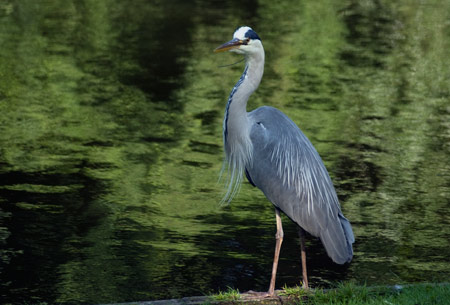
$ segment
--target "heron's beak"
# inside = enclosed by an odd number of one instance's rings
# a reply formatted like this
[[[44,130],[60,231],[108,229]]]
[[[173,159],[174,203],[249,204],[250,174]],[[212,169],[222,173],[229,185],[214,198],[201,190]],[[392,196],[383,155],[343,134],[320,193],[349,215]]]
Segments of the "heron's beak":
[[[234,39],[218,47],[214,50],[215,53],[224,52],[232,49],[236,49],[240,47],[241,45],[245,44],[243,40],[240,40],[236,38],[234,38]]]

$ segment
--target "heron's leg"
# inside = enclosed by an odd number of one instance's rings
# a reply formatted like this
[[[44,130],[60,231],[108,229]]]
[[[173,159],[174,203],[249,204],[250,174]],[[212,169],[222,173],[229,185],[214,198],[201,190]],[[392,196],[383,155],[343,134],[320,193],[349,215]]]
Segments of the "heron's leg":
[[[279,255],[284,234],[279,209],[275,208],[276,218],[276,224],[277,228],[276,237],[276,242],[274,258],[272,271],[272,275],[270,283],[269,291],[268,292],[269,296],[271,296],[274,294],[275,286],[276,275],[279,257]]]
[[[299,230],[298,228],[300,239],[301,251],[302,271],[303,285],[302,285],[304,289],[308,289],[309,288],[308,283],[307,271],[306,260],[306,256],[305,237],[305,232],[303,228],[299,227]]]

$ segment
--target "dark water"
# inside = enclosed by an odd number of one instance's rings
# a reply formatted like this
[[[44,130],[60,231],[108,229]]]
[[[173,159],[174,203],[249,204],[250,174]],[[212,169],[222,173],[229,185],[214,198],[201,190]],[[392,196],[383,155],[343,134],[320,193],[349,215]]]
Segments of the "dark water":
[[[249,109],[266,104],[280,108],[298,123],[319,151],[333,179],[345,214],[352,223],[356,238],[354,259],[348,267],[331,263],[319,242],[310,237],[308,244],[308,263],[311,285],[329,286],[350,279],[371,284],[450,280],[450,26],[450,3],[446,1],[281,1],[128,1],[106,0],[24,1],[0,0],[0,286],[2,302],[23,303],[48,302],[98,303],[145,300],[207,294],[229,286],[244,290],[267,290],[274,247],[275,219],[272,206],[259,191],[246,183],[230,207],[218,206],[223,188],[217,183],[222,157],[221,123],[228,94],[243,69],[243,64],[222,68],[217,67],[240,60],[236,55],[214,55],[211,50],[229,39],[237,25],[250,25],[261,35],[266,51],[266,70],[260,89],[250,98]],[[285,238],[282,249],[277,287],[297,285],[301,276],[297,228],[285,218]]]

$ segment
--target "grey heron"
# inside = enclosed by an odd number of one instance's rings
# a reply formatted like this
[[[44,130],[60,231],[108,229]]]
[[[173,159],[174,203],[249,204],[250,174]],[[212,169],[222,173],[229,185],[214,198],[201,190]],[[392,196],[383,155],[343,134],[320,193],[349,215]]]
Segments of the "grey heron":
[[[274,296],[276,274],[280,249],[284,235],[280,215],[280,210],[299,226],[301,249],[303,287],[308,289],[304,230],[320,239],[328,255],[335,263],[342,264],[352,261],[354,237],[350,222],[343,215],[334,186],[318,153],[312,144],[294,122],[278,109],[267,106],[260,107],[250,112],[246,110],[247,102],[251,94],[258,88],[263,74],[265,57],[264,49],[260,38],[250,27],[242,26],[235,31],[232,40],[216,48],[214,52],[231,51],[245,56],[245,70],[231,92],[226,107],[223,125],[223,135],[225,154],[225,162],[228,169],[228,187],[224,200],[229,203],[238,190],[244,174],[252,185],[258,187],[272,203],[275,208],[277,230],[275,251],[271,279],[267,296]]]

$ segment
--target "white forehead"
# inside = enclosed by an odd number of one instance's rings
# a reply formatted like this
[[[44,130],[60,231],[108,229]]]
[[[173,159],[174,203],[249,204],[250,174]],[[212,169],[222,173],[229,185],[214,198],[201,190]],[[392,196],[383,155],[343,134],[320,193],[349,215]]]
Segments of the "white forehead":
[[[245,26],[238,28],[234,33],[233,38],[237,38],[243,40],[245,38],[245,34],[250,30],[252,30],[251,28],[247,26]]]

